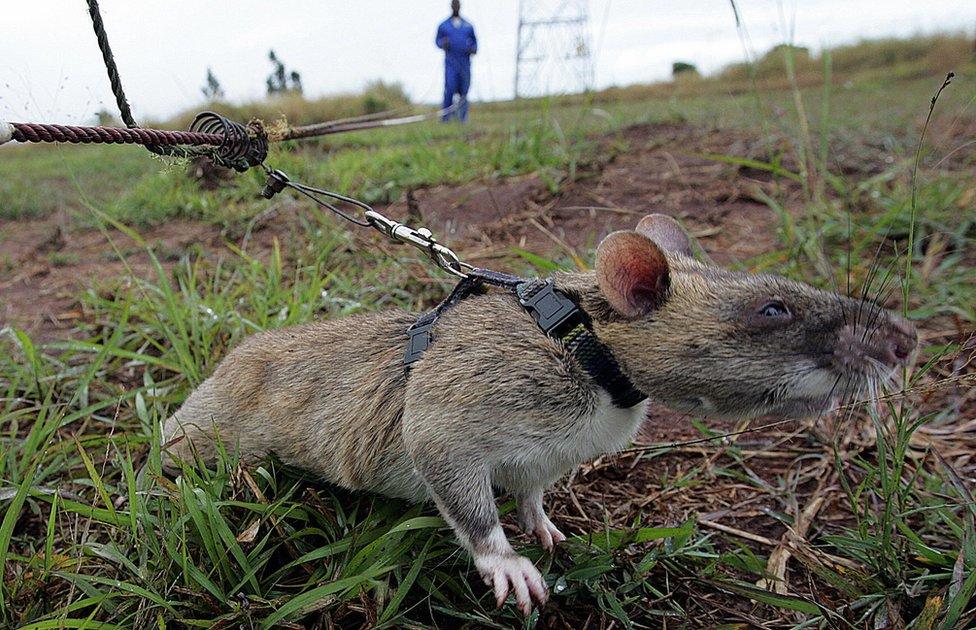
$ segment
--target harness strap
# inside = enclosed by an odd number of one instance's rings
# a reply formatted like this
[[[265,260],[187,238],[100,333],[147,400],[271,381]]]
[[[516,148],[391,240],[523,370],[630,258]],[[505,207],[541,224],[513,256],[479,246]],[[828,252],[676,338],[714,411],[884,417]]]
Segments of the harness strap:
[[[521,305],[529,311],[544,332],[551,337],[558,339],[596,383],[610,395],[614,406],[624,409],[633,407],[647,398],[646,394],[637,389],[621,369],[612,351],[593,332],[591,319],[578,305],[555,287],[553,281],[535,279],[519,285],[516,291]]]
[[[407,330],[408,340],[404,361],[406,369],[420,358],[432,341],[432,329],[437,320],[444,311],[471,295],[483,293],[486,284],[507,289],[515,294],[520,304],[533,318],[546,335],[559,340],[597,384],[610,395],[614,405],[619,408],[631,408],[647,398],[621,370],[612,352],[593,332],[591,319],[576,303],[556,288],[553,281],[537,279],[527,280],[513,275],[481,269],[474,269],[456,285],[452,293],[433,310],[423,315]]]
[[[512,291],[525,280],[515,275],[481,269],[473,269],[455,286],[450,295],[431,311],[427,312],[419,318],[407,329],[408,341],[404,357],[404,365],[408,366],[419,359],[432,341],[432,328],[442,313],[462,300],[472,295],[483,293],[485,284],[501,287]]]

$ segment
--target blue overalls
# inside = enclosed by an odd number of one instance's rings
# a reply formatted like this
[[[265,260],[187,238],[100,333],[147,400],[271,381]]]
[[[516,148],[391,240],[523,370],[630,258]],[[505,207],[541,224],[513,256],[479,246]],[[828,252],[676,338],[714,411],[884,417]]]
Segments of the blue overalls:
[[[450,114],[444,115],[442,119],[447,122],[454,114],[462,122],[466,122],[468,110],[467,95],[470,83],[470,56],[477,52],[477,42],[473,26],[462,18],[456,27],[453,22],[453,18],[448,18],[439,25],[435,41],[436,45],[445,51],[445,83],[443,109],[451,106],[456,94],[462,99],[459,108]]]

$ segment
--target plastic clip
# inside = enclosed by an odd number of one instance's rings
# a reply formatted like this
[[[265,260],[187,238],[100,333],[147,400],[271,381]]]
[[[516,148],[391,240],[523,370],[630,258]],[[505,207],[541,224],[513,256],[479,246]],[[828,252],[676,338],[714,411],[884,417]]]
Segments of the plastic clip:
[[[432,334],[431,330],[436,320],[410,328],[407,332],[409,338],[403,361],[404,365],[409,365],[415,361],[419,360],[432,341]]]
[[[523,297],[521,290],[518,295],[520,304],[527,310],[542,330],[548,335],[557,337],[579,322],[581,312],[578,306],[570,299],[560,292],[556,290],[553,282],[550,280],[545,283],[544,287],[528,297]]]

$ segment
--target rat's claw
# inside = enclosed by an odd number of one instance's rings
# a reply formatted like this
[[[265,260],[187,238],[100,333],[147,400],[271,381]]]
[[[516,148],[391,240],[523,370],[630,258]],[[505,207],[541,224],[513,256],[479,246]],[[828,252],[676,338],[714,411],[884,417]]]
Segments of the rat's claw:
[[[546,517],[545,522],[537,525],[534,532],[543,548],[549,551],[553,551],[555,545],[566,540],[566,536]]]
[[[476,559],[476,565],[487,583],[493,586],[497,606],[501,608],[510,592],[514,593],[517,606],[522,613],[527,616],[531,613],[533,601],[539,605],[544,605],[548,597],[547,589],[540,573],[527,558],[512,554],[486,556]]]
[[[529,593],[529,589],[526,583],[526,576],[522,574],[517,573],[509,576],[515,593],[517,605],[520,611],[526,616],[531,615],[532,603]]]
[[[543,548],[549,551],[553,550],[555,545],[566,540],[566,537],[547,516],[541,509],[537,511],[533,510],[520,515],[520,524],[523,530],[534,534]]]

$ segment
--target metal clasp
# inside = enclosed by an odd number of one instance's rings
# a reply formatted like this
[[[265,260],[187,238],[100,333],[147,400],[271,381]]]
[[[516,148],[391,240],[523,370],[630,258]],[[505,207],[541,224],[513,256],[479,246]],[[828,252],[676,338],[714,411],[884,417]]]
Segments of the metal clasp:
[[[262,196],[266,199],[272,199],[275,195],[283,190],[291,180],[286,174],[279,170],[266,167],[266,171],[268,176],[265,186],[262,192]]]
[[[438,243],[429,229],[423,228],[415,229],[391,219],[373,210],[366,210],[365,215],[368,222],[376,229],[392,240],[409,244],[425,252],[436,265],[452,274],[463,278],[468,276],[464,270],[474,268],[469,265],[462,263],[456,254],[450,249]]]

